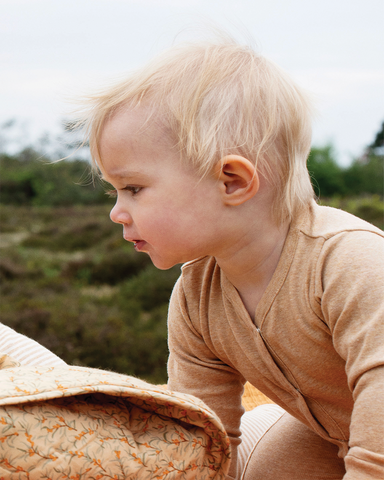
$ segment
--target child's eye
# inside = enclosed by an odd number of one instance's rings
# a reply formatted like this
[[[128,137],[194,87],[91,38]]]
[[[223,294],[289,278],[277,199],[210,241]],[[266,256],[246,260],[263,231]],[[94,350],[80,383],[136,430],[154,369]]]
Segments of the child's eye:
[[[139,193],[139,192],[142,188],[143,187],[136,186],[132,186],[128,185],[121,190],[124,190],[129,191],[133,196]],[[118,190],[114,189],[110,189],[112,190],[107,190],[105,193],[111,198],[116,198],[118,194]]]
[[[126,190],[130,192],[133,196],[139,193],[142,188],[142,187],[137,186],[133,186],[129,185],[123,188],[123,190]]]

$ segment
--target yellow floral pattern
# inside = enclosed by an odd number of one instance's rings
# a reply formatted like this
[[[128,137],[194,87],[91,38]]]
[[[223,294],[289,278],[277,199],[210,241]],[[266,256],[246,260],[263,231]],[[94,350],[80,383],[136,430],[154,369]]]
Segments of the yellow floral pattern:
[[[62,480],[134,479],[147,480],[178,480],[201,479],[223,480],[228,472],[230,460],[229,440],[218,417],[200,400],[190,395],[167,391],[135,378],[106,371],[80,367],[63,366],[50,368],[42,367],[19,366],[8,357],[0,355],[0,480]]]

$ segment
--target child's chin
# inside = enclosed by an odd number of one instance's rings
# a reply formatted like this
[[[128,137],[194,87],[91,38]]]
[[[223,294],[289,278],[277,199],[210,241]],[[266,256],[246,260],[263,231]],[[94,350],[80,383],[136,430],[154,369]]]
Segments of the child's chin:
[[[170,269],[174,266],[183,262],[167,261],[163,259],[159,259],[153,258],[151,257],[152,262],[155,267],[160,270],[168,270]]]

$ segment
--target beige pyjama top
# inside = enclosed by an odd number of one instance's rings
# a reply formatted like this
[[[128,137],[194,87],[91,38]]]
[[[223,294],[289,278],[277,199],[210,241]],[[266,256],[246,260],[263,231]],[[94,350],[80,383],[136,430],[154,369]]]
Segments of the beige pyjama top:
[[[241,397],[244,382],[248,381],[291,414],[321,436],[339,447],[339,455],[344,458],[347,472],[344,480],[384,479],[384,327],[384,235],[381,230],[341,210],[319,206],[313,202],[309,209],[292,222],[281,257],[273,277],[257,307],[253,323],[237,291],[224,275],[213,257],[205,257],[185,264],[172,295],[169,313],[169,389],[197,395],[219,415],[231,440],[232,460],[229,479],[236,476],[236,450],[240,441]]]

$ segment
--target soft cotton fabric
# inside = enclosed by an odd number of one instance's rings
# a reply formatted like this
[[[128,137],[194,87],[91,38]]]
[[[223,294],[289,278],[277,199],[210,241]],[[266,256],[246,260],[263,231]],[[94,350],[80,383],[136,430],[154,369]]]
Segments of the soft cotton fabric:
[[[278,266],[257,308],[253,323],[238,294],[212,257],[205,257],[186,264],[173,292],[169,313],[169,389],[197,395],[219,415],[231,439],[233,457],[229,478],[236,478],[236,451],[240,441],[241,397],[244,381],[248,381],[316,434],[337,447],[338,455],[345,460],[346,473],[343,480],[383,479],[384,475],[384,418],[383,337],[384,297],[384,236],[381,230],[343,211],[313,204],[292,222]]]
[[[263,404],[245,413],[241,419],[241,443],[238,449],[238,479],[242,479],[242,474],[246,466],[250,462],[250,457],[258,443],[272,427],[285,413],[282,408],[275,404]]]
[[[0,324],[0,352],[7,354],[16,360],[22,365],[58,366],[67,364],[63,360],[46,348],[34,340],[17,332],[11,328],[1,323]]]
[[[344,460],[337,456],[337,446],[325,440],[286,412],[276,421],[271,426],[254,445],[241,474],[241,480],[264,480],[268,479],[297,480],[341,480],[345,474]]]

